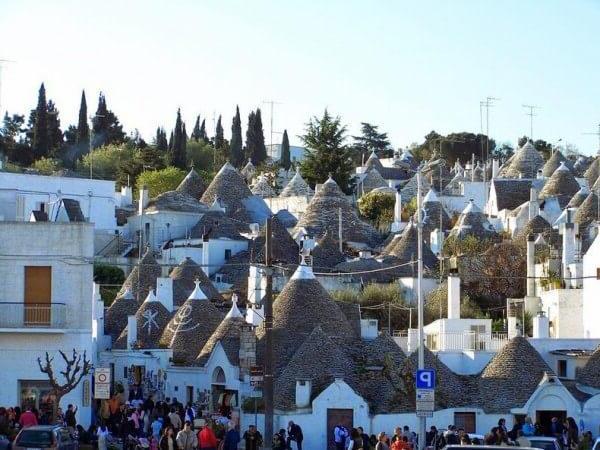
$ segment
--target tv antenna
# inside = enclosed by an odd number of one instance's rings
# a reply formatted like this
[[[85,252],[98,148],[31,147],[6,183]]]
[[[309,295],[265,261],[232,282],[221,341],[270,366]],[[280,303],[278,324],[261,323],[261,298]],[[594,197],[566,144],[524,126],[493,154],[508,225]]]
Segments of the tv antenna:
[[[598,131],[594,132],[588,132],[582,134],[584,135],[594,135],[598,137],[598,150],[597,154],[600,155],[600,122],[598,125]]]
[[[527,109],[530,111],[528,112],[524,113],[530,117],[530,134],[529,138],[533,141],[533,117],[537,115],[534,111],[541,108],[535,105],[531,105],[523,104],[522,107]]]

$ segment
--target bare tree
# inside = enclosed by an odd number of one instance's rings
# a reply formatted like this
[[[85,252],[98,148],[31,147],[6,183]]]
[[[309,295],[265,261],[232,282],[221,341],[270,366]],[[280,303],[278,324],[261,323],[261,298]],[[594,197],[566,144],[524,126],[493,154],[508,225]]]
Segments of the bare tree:
[[[62,397],[76,388],[83,378],[89,374],[93,366],[87,358],[85,350],[82,354],[73,349],[71,359],[63,351],[59,350],[59,353],[63,359],[66,365],[65,370],[59,372],[63,377],[65,382],[61,384],[58,378],[55,374],[53,366],[53,358],[46,351],[44,364],[39,356],[37,360],[41,372],[47,375],[51,385],[52,391],[55,396],[55,401],[53,405],[53,421],[57,419],[59,403]]]

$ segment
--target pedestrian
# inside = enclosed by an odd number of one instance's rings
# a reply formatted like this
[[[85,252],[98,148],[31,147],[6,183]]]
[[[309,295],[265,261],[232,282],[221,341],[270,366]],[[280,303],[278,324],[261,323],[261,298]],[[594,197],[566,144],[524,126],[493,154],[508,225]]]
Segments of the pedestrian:
[[[198,448],[198,440],[196,435],[191,427],[191,422],[187,421],[184,424],[183,428],[177,435],[176,440],[179,450],[190,450]]]
[[[261,433],[258,431],[254,425],[250,425],[248,430],[244,433],[243,438],[245,442],[245,450],[257,450],[261,448],[263,441]]]
[[[193,423],[195,418],[195,414],[193,409],[191,403],[188,403],[185,412],[185,420],[187,420]]]
[[[272,444],[272,450],[285,450],[289,448],[286,444],[286,442],[279,432],[273,435]]]
[[[550,436],[557,438],[560,442],[562,438],[563,428],[563,427],[558,418],[556,417],[552,417],[550,427]]]
[[[391,444],[392,444],[397,441],[400,441],[402,437],[402,428],[400,427],[396,427],[394,430],[394,434],[391,439]]]
[[[363,450],[363,445],[362,438],[360,434],[356,428],[352,428],[350,432],[350,441],[347,450]]]
[[[177,446],[174,432],[173,427],[169,425],[165,428],[161,437],[159,441],[159,450],[177,450]]]
[[[533,425],[531,417],[527,416],[524,421],[524,422],[523,426],[521,430],[524,436],[533,436],[535,433],[535,428]]]
[[[411,446],[408,440],[407,436],[402,436],[400,440],[397,440],[391,444],[391,450],[411,450]]]
[[[387,443],[387,437],[385,432],[380,432],[377,437],[377,443],[375,447],[375,450],[389,450],[389,447]]]
[[[77,427],[76,412],[77,414],[77,407],[75,407],[71,404],[69,404],[65,413],[65,422],[66,426],[74,431]]]
[[[168,419],[169,419],[171,425],[173,426],[175,433],[177,433],[181,430],[182,426],[182,423],[181,418],[178,413],[177,415],[176,409],[175,407],[171,407],[170,412],[168,415]]]
[[[334,427],[333,434],[336,450],[345,450],[346,439],[347,439],[349,435],[347,429],[343,425],[339,424]]]
[[[411,445],[412,449],[416,447],[417,440],[417,436],[416,433],[412,432],[409,427],[410,426],[404,426],[403,429],[403,435],[407,437],[408,441]]]
[[[237,450],[240,440],[240,435],[238,431],[237,431],[233,422],[228,422],[228,429],[225,435],[224,441],[223,450]]]
[[[293,421],[289,421],[287,433],[288,433],[287,443],[287,447],[291,449],[291,443],[292,441],[296,443],[296,450],[302,450],[303,434],[301,427],[297,423],[296,425]]]
[[[203,450],[216,450],[217,446],[217,439],[211,427],[211,421],[207,420],[205,426],[200,430],[198,434],[198,438],[199,448]]]
[[[107,450],[107,442],[109,438],[110,434],[110,433],[105,423],[102,423],[96,432],[98,450]]]
[[[20,419],[19,417],[18,422],[22,428],[25,428],[38,425],[38,423],[37,416],[33,413],[32,409],[28,405],[25,412],[21,414],[20,415]]]
[[[363,447],[364,450],[370,450],[371,448],[369,436],[365,433],[364,434],[364,430],[362,427],[358,427],[357,430],[360,435],[362,439]]]
[[[152,423],[151,426],[152,434],[156,439],[160,439],[161,435],[161,432],[163,428],[163,421],[162,417],[156,417]]]

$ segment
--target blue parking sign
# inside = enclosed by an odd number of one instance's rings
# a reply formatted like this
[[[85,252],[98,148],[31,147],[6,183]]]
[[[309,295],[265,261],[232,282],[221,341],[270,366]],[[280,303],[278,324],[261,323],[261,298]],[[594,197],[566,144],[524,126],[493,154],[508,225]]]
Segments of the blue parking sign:
[[[435,389],[436,381],[435,374],[435,370],[431,369],[424,369],[420,370],[417,370],[416,381],[416,389]]]

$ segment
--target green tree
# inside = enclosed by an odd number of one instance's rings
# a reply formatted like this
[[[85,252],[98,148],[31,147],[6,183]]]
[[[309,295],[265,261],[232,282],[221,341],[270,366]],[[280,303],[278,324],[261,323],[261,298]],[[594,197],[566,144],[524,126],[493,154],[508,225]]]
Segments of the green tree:
[[[508,142],[504,142],[499,146],[495,147],[493,152],[491,152],[491,156],[500,160],[504,161],[511,157],[514,153],[514,147]]]
[[[48,156],[50,148],[48,132],[48,122],[46,94],[44,83],[42,83],[38,93],[38,104],[32,119],[30,115],[30,124],[32,127],[32,146],[34,159],[37,159]]]
[[[313,186],[318,183],[324,182],[330,174],[344,192],[351,193],[353,185],[351,177],[353,166],[350,156],[350,149],[345,145],[346,135],[346,126],[341,125],[341,120],[339,116],[335,117],[331,116],[326,108],[321,118],[314,117],[306,124],[305,133],[301,139],[307,149],[305,158],[301,164],[301,172],[306,181]]]
[[[219,150],[223,155],[223,156],[227,156],[228,151],[225,145],[224,132],[222,125],[222,119],[221,115],[219,115],[216,126],[214,141],[214,145],[215,149]]]
[[[257,108],[256,112],[250,112],[248,120],[248,126],[246,134],[246,154],[247,158],[251,158],[253,164],[257,166],[267,160],[267,155],[260,108]]]
[[[196,120],[190,137],[195,141],[199,141],[201,137],[200,126],[200,115],[196,116]]]
[[[77,170],[83,173],[88,173],[92,164],[94,177],[101,179],[114,179],[121,169],[123,165],[133,160],[139,160],[139,151],[131,146],[124,144],[113,144],[92,150],[92,152],[85,155],[77,165]]]
[[[27,166],[33,162],[33,153],[25,138],[25,134],[27,130],[24,125],[24,115],[13,114],[11,117],[6,111],[3,121],[3,125],[0,131],[0,157],[3,152],[9,162]]]
[[[358,201],[358,207],[360,215],[369,221],[380,230],[388,230],[394,218],[395,197],[393,195],[385,193],[372,191],[362,196]]]
[[[186,171],[180,169],[176,167],[170,166],[160,170],[142,172],[137,178],[136,183],[138,191],[143,185],[147,186],[151,198],[155,197],[160,194],[169,191],[175,190],[186,175]]]
[[[155,139],[154,140],[154,144],[157,150],[162,154],[166,154],[166,151],[167,153],[169,147],[167,139],[166,132],[162,127],[158,127],[156,133]]]
[[[94,263],[94,282],[100,285],[100,294],[106,307],[110,306],[119,291],[121,286],[125,280],[125,276],[123,270],[119,267],[101,263]]]
[[[542,139],[537,140],[533,141],[533,145],[536,150],[543,156],[544,160],[548,160],[552,155],[552,144]],[[528,137],[523,135],[518,141],[519,148],[526,144],[526,142],[532,140]]]
[[[178,109],[175,127],[172,136],[172,146],[171,144],[169,163],[172,165],[181,169],[185,169],[187,167],[186,156],[186,144],[184,134],[184,127],[182,122],[180,109]]]
[[[42,157],[34,162],[31,167],[36,170],[43,175],[51,175],[61,169],[62,167],[61,161],[57,159]]]
[[[59,111],[53,101],[49,99],[47,106],[47,126],[48,132],[49,154],[55,157],[59,157],[63,149],[64,145],[63,133],[60,127]]]
[[[92,120],[92,129],[93,133],[92,142],[92,147],[97,148],[106,145],[123,143],[126,139],[126,135],[123,131],[123,127],[120,123],[117,117],[107,106],[106,99],[102,91],[99,95],[98,107],[95,115]]]
[[[393,155],[393,150],[391,147],[387,134],[378,132],[378,126],[370,124],[365,122],[361,122],[361,136],[353,136],[354,142],[354,152],[359,158],[364,154],[368,156],[374,150],[379,157],[389,157]]]
[[[236,113],[232,121],[232,135],[230,143],[230,149],[229,153],[230,161],[235,167],[241,167],[245,160],[244,156],[243,147],[242,133],[240,112],[239,111],[239,106],[236,106]]]
[[[281,153],[280,164],[285,170],[289,170],[291,164],[290,147],[288,135],[286,130],[284,130],[281,146]]]
[[[90,130],[88,122],[87,111],[87,104],[86,99],[85,92],[83,89],[81,97],[77,129],[77,135],[76,142],[83,148],[89,148]]]

